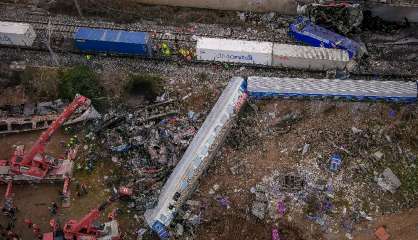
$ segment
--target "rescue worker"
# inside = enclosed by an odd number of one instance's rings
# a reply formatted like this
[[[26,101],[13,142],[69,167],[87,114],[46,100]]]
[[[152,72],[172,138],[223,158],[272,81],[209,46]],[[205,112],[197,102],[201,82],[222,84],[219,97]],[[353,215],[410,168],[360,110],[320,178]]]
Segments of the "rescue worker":
[[[77,196],[80,197],[85,195],[89,192],[87,190],[87,186],[84,183],[80,184],[76,187],[79,188],[78,193],[77,191]]]
[[[39,225],[35,224],[32,224],[32,227],[34,235],[38,236],[39,232],[40,234],[40,229]]]
[[[58,205],[53,201],[52,203],[51,201],[51,207],[49,207],[50,212],[52,215],[56,215],[58,209]]]
[[[29,227],[27,228],[32,228],[33,223],[31,219],[24,219],[24,223]]]
[[[171,55],[171,50],[167,43],[162,43],[161,48],[162,54],[166,57],[172,56]]]

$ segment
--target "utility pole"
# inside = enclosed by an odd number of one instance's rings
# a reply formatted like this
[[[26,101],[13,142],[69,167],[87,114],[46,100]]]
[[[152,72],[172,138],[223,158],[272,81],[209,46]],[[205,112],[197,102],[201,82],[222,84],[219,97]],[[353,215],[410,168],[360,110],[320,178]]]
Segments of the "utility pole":
[[[74,0],[74,4],[75,4],[77,10],[80,17],[83,18],[83,16],[80,6],[78,2],[78,0]]]
[[[46,45],[51,56],[51,58],[53,63],[58,66],[59,64],[58,57],[52,49],[51,46],[51,37],[53,32],[53,28],[50,20],[50,18],[48,22],[47,33],[47,38]]]

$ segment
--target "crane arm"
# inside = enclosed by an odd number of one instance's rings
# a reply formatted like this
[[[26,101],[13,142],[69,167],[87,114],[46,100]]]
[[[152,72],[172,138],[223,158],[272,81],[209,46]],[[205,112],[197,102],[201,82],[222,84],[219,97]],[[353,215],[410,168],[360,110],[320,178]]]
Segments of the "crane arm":
[[[34,158],[38,153],[42,153],[45,151],[45,147],[51,137],[62,125],[74,112],[76,109],[85,104],[90,104],[90,100],[82,95],[77,95],[71,104],[69,104],[59,116],[59,117],[54,120],[46,131],[45,130],[37,140],[28,153],[24,155],[21,164],[24,165],[30,164]]]
[[[76,233],[80,232],[85,227],[88,233],[92,225],[92,223],[100,217],[100,212],[97,208],[92,210],[86,215],[78,222],[72,225],[69,230],[70,230],[70,232]]]

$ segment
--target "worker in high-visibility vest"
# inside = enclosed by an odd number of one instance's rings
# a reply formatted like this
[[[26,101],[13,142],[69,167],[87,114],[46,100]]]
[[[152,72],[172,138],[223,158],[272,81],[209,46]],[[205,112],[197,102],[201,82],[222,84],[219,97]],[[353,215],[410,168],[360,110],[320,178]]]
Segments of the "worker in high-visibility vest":
[[[162,43],[161,48],[162,54],[167,57],[170,56],[171,56],[171,50],[167,43]]]

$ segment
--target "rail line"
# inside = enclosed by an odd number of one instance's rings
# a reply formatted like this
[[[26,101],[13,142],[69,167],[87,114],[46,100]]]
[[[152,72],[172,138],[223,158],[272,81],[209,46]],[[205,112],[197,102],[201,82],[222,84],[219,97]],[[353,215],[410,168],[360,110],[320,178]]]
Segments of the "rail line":
[[[74,40],[73,35],[78,27],[103,28],[115,30],[125,30],[149,32],[154,46],[156,46],[164,42],[171,44],[176,45],[180,48],[184,47],[188,49],[194,48],[196,41],[196,37],[228,37],[224,35],[213,35],[209,34],[201,35],[195,35],[191,33],[183,32],[172,32],[160,29],[158,30],[147,29],[143,27],[131,26],[124,26],[109,22],[96,22],[94,23],[77,21],[74,23],[65,23],[65,21],[51,21],[52,33],[52,40],[64,41],[68,42]],[[22,19],[19,19],[0,17],[0,21],[10,21],[31,24],[38,33],[40,33],[32,47],[20,47],[20,49],[47,52],[48,50],[44,43],[45,41],[49,23],[49,18],[43,16],[43,20],[39,19],[37,20],[31,19],[26,16]],[[175,55],[168,57],[163,56],[157,51],[153,51],[157,53],[154,57],[128,56],[124,56],[106,55],[109,57],[116,58],[125,57],[163,61],[168,61],[166,60],[177,61],[182,59],[179,56]],[[73,47],[72,42],[63,47],[55,44],[51,44],[52,49],[57,53],[61,53],[84,54]],[[228,63],[228,65],[239,65],[257,68],[265,68],[270,69],[275,67],[249,64],[234,64]],[[382,76],[409,77],[414,75],[393,73],[386,73]],[[352,74],[356,74],[362,76],[375,76],[376,72],[351,72]],[[212,63],[203,61],[191,60],[190,63]],[[282,39],[278,42],[290,43],[286,39]],[[4,48],[18,48],[13,46],[0,46]],[[98,53],[88,53],[92,55],[103,55]],[[247,40],[261,40],[251,38]]]
[[[66,19],[62,20],[58,20],[57,18],[52,18],[36,15],[32,18],[30,14],[26,14],[20,18],[0,16],[0,21],[8,21],[26,23],[37,25],[41,28],[46,28],[50,19],[51,19],[51,24],[58,26],[57,30],[62,29],[63,32],[75,32],[76,28],[79,27],[102,28],[114,30],[139,31],[144,32],[148,32],[155,35],[157,39],[184,41],[194,41],[195,36],[217,38],[230,38],[255,41],[266,41],[288,43],[292,42],[287,36],[287,34],[281,34],[278,32],[288,32],[285,28],[281,29],[272,37],[260,36],[261,33],[257,33],[253,35],[242,34],[242,29],[227,28],[230,30],[218,31],[220,29],[213,30],[211,33],[205,30],[196,32],[178,31],[172,29],[176,27],[170,27],[158,26],[159,29],[154,29],[150,27],[142,26],[136,26],[133,24],[119,24],[111,22],[100,21],[94,22],[88,22],[81,20],[70,20],[76,23],[68,23]],[[45,27],[41,27],[41,25],[45,25]],[[240,33],[239,35],[235,33]]]

